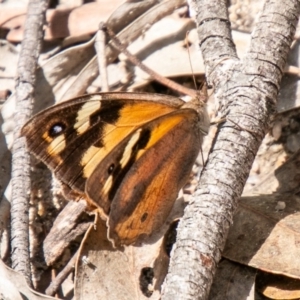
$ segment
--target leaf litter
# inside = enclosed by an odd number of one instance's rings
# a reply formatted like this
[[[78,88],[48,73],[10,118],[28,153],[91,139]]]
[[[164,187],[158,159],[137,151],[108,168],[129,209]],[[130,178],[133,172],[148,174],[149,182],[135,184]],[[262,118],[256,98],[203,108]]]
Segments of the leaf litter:
[[[300,148],[299,85],[297,76],[288,74],[283,79],[278,104],[278,114],[274,121],[270,132],[262,143],[248,180],[233,223],[211,293],[211,299],[226,295],[233,299],[261,299],[263,295],[272,299],[296,299],[287,295],[291,288],[289,283],[293,283],[293,297],[298,294],[299,267],[298,265],[300,232],[298,162]],[[75,278],[75,293],[79,299],[88,299],[88,294],[99,285],[98,271],[102,272],[101,278],[108,277],[101,282],[102,288],[99,295],[108,299],[107,290],[114,289],[114,297],[126,299],[158,299],[160,287],[168,265],[168,256],[165,251],[163,237],[157,240],[154,247],[129,247],[124,251],[114,251],[104,237],[96,239],[94,225],[90,225],[82,244],[80,239],[83,235],[74,234],[70,242],[61,245],[58,250],[50,251],[51,262],[45,263],[41,249],[34,251],[35,287],[40,290],[49,282],[49,275],[52,269],[61,270],[61,257],[66,262],[80,245],[81,257],[85,257],[88,262],[78,259]],[[88,39],[97,27],[97,22],[87,31],[79,31],[80,21],[88,20],[92,10],[85,4],[78,7],[69,7],[69,12],[61,15],[70,27],[75,26],[67,36],[61,33],[48,36],[48,41],[63,37],[64,41],[59,47],[68,47],[54,56],[41,61],[42,68],[38,71],[37,102],[36,111],[55,102],[68,99],[84,92],[94,86],[91,91],[99,90],[100,84],[92,39],[76,46],[79,32],[83,40]],[[196,76],[204,75],[204,66],[199,56],[193,22],[188,18],[182,18],[183,10],[158,22],[148,31],[132,36],[132,28],[140,27],[141,23],[129,22],[130,30],[121,31],[121,40],[131,44],[129,49],[147,65],[164,76],[175,78],[187,85],[189,80],[183,78],[190,75],[187,53],[184,42],[186,32],[190,31],[188,38],[191,45],[191,58]],[[32,244],[40,248],[46,235],[52,228],[54,218],[66,204],[60,193],[59,188],[54,188],[49,193],[49,183],[45,186],[37,184],[35,190],[35,198],[31,204],[38,209],[32,211]],[[159,91],[164,90],[160,85],[154,84],[149,76],[127,62],[122,54],[117,59],[117,54],[111,49],[109,55],[108,75],[110,88],[120,88],[127,76],[133,78],[127,88],[129,91],[138,89]],[[245,32],[232,31],[239,55],[245,52],[250,39],[249,33],[259,7],[257,1],[250,2],[237,0],[232,2],[230,12],[233,28],[241,29]],[[8,27],[10,33],[2,40],[0,51],[10,61],[1,60],[1,86],[13,93],[13,80],[18,54],[18,45],[9,44],[8,41],[21,41],[22,19],[16,19],[16,23]],[[7,100],[3,98],[2,113],[3,117],[0,156],[3,170],[9,170],[9,151],[12,141],[12,116],[14,109],[14,95]],[[0,215],[2,227],[1,251],[2,259],[8,262],[9,239],[5,238],[8,233],[7,213]],[[0,206],[6,208],[5,203],[9,203],[9,172],[4,172],[0,184],[4,196]],[[290,54],[289,63],[294,66],[298,66],[299,44],[296,40]],[[17,274],[6,277],[2,273],[1,278],[8,278],[7,282],[16,288],[16,299],[23,290],[15,282]],[[65,294],[59,294],[62,299],[72,299],[71,286]],[[215,132],[212,128],[204,150],[208,152],[210,140]],[[278,276],[285,276],[280,287],[274,288]],[[165,30],[167,26],[175,28],[173,33],[170,37]],[[211,115],[215,114],[212,96],[209,105]],[[43,167],[38,162],[34,168],[39,175]],[[88,225],[91,220],[83,218],[79,223]],[[113,10],[104,13],[103,18],[107,20]],[[110,261],[113,261],[114,271],[110,271]],[[188,195],[184,193],[183,202],[188,201]],[[173,219],[180,217],[181,207]],[[255,278],[258,271],[259,276],[256,287]],[[78,221],[67,226],[78,226]],[[67,17],[79,13],[74,19]],[[10,12],[16,9],[11,5]],[[196,166],[194,173],[199,172]],[[43,231],[37,230],[40,225]],[[96,226],[102,228],[103,223]],[[12,32],[18,27],[19,31]]]

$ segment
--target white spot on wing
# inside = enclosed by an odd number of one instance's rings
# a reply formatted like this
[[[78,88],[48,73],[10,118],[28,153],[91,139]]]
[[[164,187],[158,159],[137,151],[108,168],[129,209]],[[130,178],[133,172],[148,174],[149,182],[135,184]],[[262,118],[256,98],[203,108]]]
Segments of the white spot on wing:
[[[123,155],[120,161],[121,168],[124,168],[128,162],[130,158],[132,153],[132,149],[140,137],[141,131],[141,129],[140,129],[136,131],[127,144],[123,153]]]
[[[110,190],[112,186],[113,181],[113,177],[110,175],[107,179],[103,187],[103,192],[106,196]]]
[[[65,149],[66,145],[65,137],[64,134],[62,134],[53,139],[52,141],[47,148],[47,152],[51,155],[55,154],[56,155],[57,155]]]
[[[92,96],[81,108],[78,112],[77,115],[76,122],[74,126],[74,128],[77,132],[80,135],[87,131],[89,129],[90,125],[89,120],[89,116],[95,112],[95,111],[99,110],[101,106],[101,102],[99,99],[99,95],[96,96]],[[93,98],[97,98],[94,101]]]

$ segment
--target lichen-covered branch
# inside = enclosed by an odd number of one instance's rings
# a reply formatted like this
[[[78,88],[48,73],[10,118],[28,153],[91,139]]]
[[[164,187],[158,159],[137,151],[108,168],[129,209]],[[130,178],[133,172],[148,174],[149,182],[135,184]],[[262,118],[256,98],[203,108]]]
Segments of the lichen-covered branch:
[[[35,82],[35,73],[40,52],[43,35],[43,26],[45,22],[45,13],[49,2],[45,0],[30,0],[28,10],[21,53],[18,64],[18,75],[16,85],[16,110],[14,119],[15,123],[14,134],[14,143],[12,151],[12,190],[11,213],[11,238],[12,260],[12,267],[17,271],[24,275],[30,285],[30,269],[28,228],[29,230],[29,218],[28,214],[29,206],[30,178],[30,158],[25,146],[25,139],[19,137],[21,128],[30,117],[32,109],[32,100]]]
[[[215,97],[219,103],[220,109],[220,116],[225,117],[227,121],[219,126],[219,132],[201,178],[196,192],[191,202],[187,207],[183,218],[178,227],[177,241],[172,254],[169,272],[164,283],[162,299],[207,299],[217,264],[220,259],[229,228],[232,222],[234,212],[259,146],[269,127],[270,120],[275,110],[279,87],[288,52],[294,35],[300,9],[300,2],[296,0],[267,0],[252,36],[250,49],[244,58],[240,60],[237,57],[234,44],[231,38],[227,9],[225,0],[220,1],[200,0],[196,2],[198,7],[197,22],[201,49],[206,67],[207,81],[215,88]]]

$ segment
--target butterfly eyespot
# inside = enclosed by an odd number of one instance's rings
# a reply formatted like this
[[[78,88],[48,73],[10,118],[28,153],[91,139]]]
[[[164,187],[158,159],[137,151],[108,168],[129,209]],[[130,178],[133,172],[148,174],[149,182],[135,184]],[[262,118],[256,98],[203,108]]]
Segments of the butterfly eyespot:
[[[56,137],[60,135],[65,131],[66,127],[67,126],[63,123],[54,123],[56,124],[52,125],[48,131],[48,135],[51,137]]]
[[[108,174],[111,174],[113,171],[115,167],[115,165],[113,164],[111,164],[108,169]]]
[[[144,213],[140,220],[141,222],[141,223],[145,222],[148,216],[148,213]]]

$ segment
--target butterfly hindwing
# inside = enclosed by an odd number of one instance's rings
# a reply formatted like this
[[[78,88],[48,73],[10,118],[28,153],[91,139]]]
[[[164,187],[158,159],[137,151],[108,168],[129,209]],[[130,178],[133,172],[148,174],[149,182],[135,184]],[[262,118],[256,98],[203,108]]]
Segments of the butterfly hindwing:
[[[163,224],[170,212],[179,191],[187,180],[194,162],[199,152],[201,141],[199,128],[197,124],[198,116],[196,112],[190,109],[181,109],[155,119],[143,125],[125,139],[99,164],[89,179],[86,186],[88,198],[99,201],[96,205],[104,209],[105,213],[109,215],[109,235],[116,243],[131,244],[143,235],[148,235]]]

